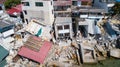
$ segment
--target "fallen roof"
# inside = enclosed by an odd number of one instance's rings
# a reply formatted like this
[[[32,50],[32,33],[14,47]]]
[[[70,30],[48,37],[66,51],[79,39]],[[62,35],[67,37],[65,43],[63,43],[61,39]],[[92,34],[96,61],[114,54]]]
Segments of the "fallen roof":
[[[22,13],[22,4],[20,4],[16,6],[11,8],[12,9],[8,9],[7,12],[8,14],[13,15],[20,14],[21,11]]]
[[[7,56],[9,52],[4,48],[0,45],[0,62]]]
[[[3,20],[0,20],[0,32],[4,32],[12,28],[13,28],[14,24],[14,23]]]
[[[18,53],[20,55],[27,58],[35,61],[40,63],[44,63],[45,58],[47,55],[52,45],[52,43],[47,41],[44,41],[43,44],[38,52],[35,51],[30,49],[23,46]],[[37,37],[36,37],[34,38],[41,39]]]
[[[36,39],[36,37],[32,36],[30,36],[27,41],[26,40],[25,47],[26,47],[30,49],[35,51],[39,51],[41,47],[43,44],[43,43],[40,39]]]

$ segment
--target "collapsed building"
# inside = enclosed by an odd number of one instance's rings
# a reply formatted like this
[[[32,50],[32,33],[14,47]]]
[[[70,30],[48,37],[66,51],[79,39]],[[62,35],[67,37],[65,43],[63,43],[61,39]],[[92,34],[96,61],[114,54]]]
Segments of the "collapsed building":
[[[119,53],[120,53],[120,49],[119,49],[115,47],[119,47],[119,34],[116,35],[116,33],[111,24],[114,21],[109,20],[108,16],[105,15],[110,11],[108,11],[109,7],[112,7],[114,2],[113,0],[100,0],[102,1],[94,0],[66,0],[68,1],[60,0],[52,0],[54,1],[48,0],[22,0],[22,10],[24,17],[24,19],[25,23],[23,23],[19,26],[17,21],[8,21],[9,17],[9,15],[5,14],[4,16],[1,12],[1,18],[0,16],[1,21],[0,26],[0,40],[1,38],[0,45],[2,46],[6,49],[9,50],[9,54],[7,58],[6,59],[7,63],[6,66],[20,67],[21,66],[33,66],[37,65],[50,66],[62,66],[60,67],[70,66],[74,67],[76,65],[81,65],[81,63],[96,63],[101,60],[105,60],[107,56],[108,53],[112,53],[110,55],[114,57],[120,58]],[[96,6],[97,4],[95,3],[102,4],[104,4],[104,8],[100,7],[101,5],[100,6]]]

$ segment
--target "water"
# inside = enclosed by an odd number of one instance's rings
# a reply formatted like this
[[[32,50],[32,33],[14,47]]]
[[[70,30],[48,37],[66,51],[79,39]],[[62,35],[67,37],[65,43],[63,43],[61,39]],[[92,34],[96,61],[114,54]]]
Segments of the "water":
[[[97,64],[83,64],[83,67],[120,67],[120,59],[111,58],[107,58],[106,60],[98,62]]]

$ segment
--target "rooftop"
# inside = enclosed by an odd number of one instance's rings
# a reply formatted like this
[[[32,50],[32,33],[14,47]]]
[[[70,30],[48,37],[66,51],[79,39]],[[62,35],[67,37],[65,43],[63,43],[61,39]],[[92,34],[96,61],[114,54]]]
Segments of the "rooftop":
[[[14,7],[12,7],[12,8],[7,10],[7,13],[11,15],[15,15],[15,13],[20,14],[21,11],[22,13],[22,4],[20,4]]]
[[[39,51],[35,51],[24,46],[22,47],[18,53],[20,55],[26,57],[39,63],[44,63],[45,58],[47,55],[52,45],[52,43],[47,41],[43,41],[43,45],[40,47]],[[41,39],[35,36],[32,36],[34,40],[33,42],[37,40],[40,41],[41,41]]]
[[[11,22],[9,22],[4,20],[0,20],[0,28],[3,28],[11,25],[15,25]]]
[[[56,17],[55,23],[72,23],[72,18],[70,17]]]

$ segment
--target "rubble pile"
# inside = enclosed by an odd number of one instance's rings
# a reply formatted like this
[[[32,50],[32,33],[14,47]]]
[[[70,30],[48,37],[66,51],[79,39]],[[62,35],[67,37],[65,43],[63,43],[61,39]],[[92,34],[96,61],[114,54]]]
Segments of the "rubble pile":
[[[78,7],[77,5],[72,11],[70,6],[65,7],[65,8],[58,4],[55,5],[57,5],[55,13],[55,17],[54,16],[53,9],[54,8],[50,8],[46,11],[51,11],[52,9],[52,12],[40,11],[38,10],[32,13],[36,15],[38,15],[35,13],[39,13],[41,17],[40,19],[39,16],[35,17],[29,17],[31,18],[28,22],[28,19],[24,18],[25,19],[25,23],[24,24],[20,18],[21,17],[13,18],[12,18],[4,12],[0,17],[0,45],[1,49],[0,54],[0,64],[2,63],[1,62],[5,61],[5,67],[78,67],[82,67],[82,64],[89,63],[95,63],[95,64],[102,60],[106,60],[106,58],[111,57],[120,58],[120,22],[119,18],[113,18],[111,19],[104,14],[104,9],[95,8],[91,6],[93,2],[91,1],[92,2],[88,2],[86,7],[84,6]],[[50,1],[44,3],[50,5],[51,7],[53,6],[51,1]],[[28,10],[24,11],[24,9],[23,12],[25,12],[26,16],[24,17],[27,17],[27,11],[29,12]],[[39,3],[38,2],[36,6],[42,6],[44,5],[39,5]],[[46,13],[50,13],[51,14],[47,16],[43,14],[48,14]],[[63,9],[67,9],[67,11],[61,10]],[[43,22],[39,21],[41,19],[45,22]],[[44,15],[42,16],[47,18],[43,18],[42,17],[41,15]],[[6,54],[4,56],[4,50]],[[66,5],[63,2],[64,6]],[[67,2],[65,3],[69,5]],[[61,8],[60,10],[59,12],[59,8]],[[52,19],[51,16],[54,17]],[[51,2],[51,6],[50,3],[49,2]],[[45,19],[48,18],[50,19]],[[52,20],[50,21],[47,20]]]
[[[56,45],[52,45],[55,47],[53,48],[52,48],[50,52],[48,57],[46,59],[46,63],[48,63],[47,66],[55,66],[53,65],[59,66],[63,65],[63,66],[67,64],[68,65],[72,67],[72,65],[78,65],[77,57],[76,53],[76,49],[74,47],[68,46],[61,46],[63,47]],[[50,62],[50,63],[49,64],[49,62]]]

